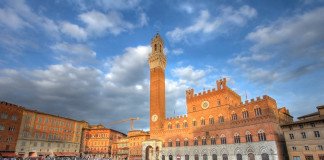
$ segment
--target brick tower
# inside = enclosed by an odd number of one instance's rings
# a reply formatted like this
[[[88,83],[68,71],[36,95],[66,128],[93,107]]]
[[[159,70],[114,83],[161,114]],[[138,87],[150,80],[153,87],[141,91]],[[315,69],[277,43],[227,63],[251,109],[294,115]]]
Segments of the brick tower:
[[[148,60],[150,68],[150,131],[162,130],[163,128],[163,123],[165,119],[165,77],[166,57],[163,50],[164,46],[163,41],[159,34],[156,34],[152,40],[151,43],[152,51],[150,55]]]

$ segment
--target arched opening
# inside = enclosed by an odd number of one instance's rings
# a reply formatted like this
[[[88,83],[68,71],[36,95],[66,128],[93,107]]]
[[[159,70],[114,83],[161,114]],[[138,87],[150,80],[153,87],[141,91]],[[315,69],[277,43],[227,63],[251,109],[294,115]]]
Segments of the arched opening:
[[[204,154],[203,156],[203,160],[208,160],[208,158],[207,154]]]
[[[165,160],[165,155],[162,155],[162,160]]]
[[[269,155],[266,153],[262,153],[261,158],[262,156],[262,160],[269,160]]]
[[[171,155],[169,155],[169,160],[173,160],[173,156]]]
[[[222,157],[223,160],[228,160],[228,155],[227,154],[223,154]]]
[[[237,154],[236,157],[237,160],[242,160],[242,155],[241,154]]]
[[[145,150],[145,159],[148,160],[154,159],[153,156],[153,147],[151,146],[147,146]]]
[[[189,155],[185,155],[185,160],[189,160]]]
[[[255,160],[255,157],[253,153],[249,153],[248,156],[248,160]]]
[[[217,155],[215,154],[212,155],[212,160],[217,160]]]
[[[156,159],[159,159],[159,147],[156,147],[156,153],[155,151],[156,157]]]
[[[197,154],[195,154],[194,158],[195,160],[199,160],[199,155]]]

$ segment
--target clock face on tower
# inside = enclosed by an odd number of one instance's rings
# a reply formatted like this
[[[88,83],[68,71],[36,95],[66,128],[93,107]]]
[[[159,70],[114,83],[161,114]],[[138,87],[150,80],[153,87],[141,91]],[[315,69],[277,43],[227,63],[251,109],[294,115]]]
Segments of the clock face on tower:
[[[209,102],[207,101],[203,101],[201,105],[201,106],[203,109],[207,109],[209,106]]]
[[[158,120],[158,116],[155,114],[154,114],[151,119],[152,119],[153,122],[156,122]]]

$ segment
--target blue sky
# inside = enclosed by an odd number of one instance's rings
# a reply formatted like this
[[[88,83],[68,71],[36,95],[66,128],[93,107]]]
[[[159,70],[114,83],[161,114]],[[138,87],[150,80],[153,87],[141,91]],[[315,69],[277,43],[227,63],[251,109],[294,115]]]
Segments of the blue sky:
[[[316,111],[315,107],[324,104],[324,43],[324,1],[306,0],[238,1],[200,1],[120,0],[74,1],[52,0],[39,1],[7,0],[0,2],[0,99],[42,111],[87,121],[93,124],[102,123],[109,127],[126,131],[129,124],[117,126],[108,126],[109,122],[130,117],[141,117],[140,121],[134,123],[137,129],[148,129],[149,105],[149,73],[147,59],[150,49],[150,40],[158,31],[164,39],[167,61],[166,78],[167,116],[185,114],[185,90],[191,87],[197,92],[214,88],[216,80],[224,77],[229,80],[229,86],[245,99],[245,93],[249,99],[266,94],[276,99],[279,107],[286,106],[294,117]]]

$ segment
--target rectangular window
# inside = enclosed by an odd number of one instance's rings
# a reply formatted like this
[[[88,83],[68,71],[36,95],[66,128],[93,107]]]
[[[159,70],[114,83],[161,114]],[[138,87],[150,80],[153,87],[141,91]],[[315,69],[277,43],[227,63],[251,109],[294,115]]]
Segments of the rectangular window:
[[[301,160],[299,156],[293,156],[293,160]]]
[[[314,131],[315,138],[316,136],[317,138],[321,136],[320,135],[319,131]]]
[[[211,145],[216,145],[216,139],[215,138],[211,138]]]
[[[302,123],[301,125],[300,123],[299,128],[302,129],[303,127]]]
[[[198,140],[196,140],[198,139],[194,140],[194,146],[198,146]]]
[[[196,120],[192,121],[193,126],[196,126],[196,121],[194,121]]]
[[[202,139],[202,145],[207,145],[206,140],[207,139]]]
[[[221,144],[226,144],[226,137],[222,137],[221,140]]]
[[[188,140],[185,140],[184,142],[184,146],[188,146],[189,144]]]
[[[176,141],[176,147],[180,147],[180,141]]]
[[[3,119],[7,119],[8,117],[9,116],[5,113],[1,113],[1,118]]]
[[[12,118],[13,121],[17,121],[17,116],[15,115],[13,115]]]
[[[301,133],[303,139],[306,139],[306,133],[304,132]]]
[[[306,155],[305,158],[307,160],[314,160],[313,156],[311,155]]]
[[[5,127],[4,126],[0,124],[0,131],[6,130],[5,129]]]

